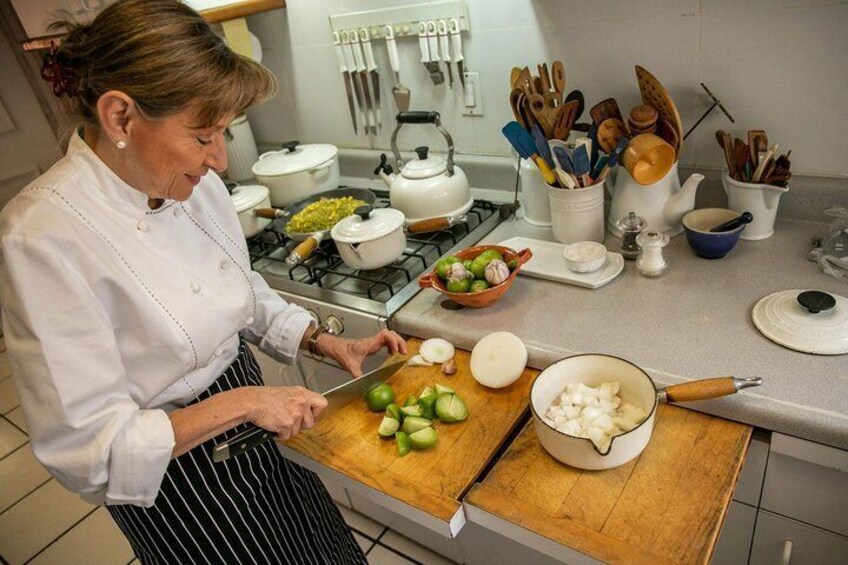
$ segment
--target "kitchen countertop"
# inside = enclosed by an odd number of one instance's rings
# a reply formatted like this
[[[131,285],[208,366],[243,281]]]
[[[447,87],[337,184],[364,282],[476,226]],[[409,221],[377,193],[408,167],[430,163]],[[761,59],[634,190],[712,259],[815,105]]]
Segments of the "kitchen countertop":
[[[666,385],[715,376],[763,377],[763,386],[721,399],[684,403],[689,408],[847,450],[848,446],[848,355],[823,356],[800,353],[777,345],[760,334],[751,321],[751,309],[760,298],[777,291],[791,289],[816,289],[847,296],[848,285],[821,273],[816,264],[807,260],[811,237],[826,234],[827,224],[781,221],[777,223],[775,235],[765,241],[741,241],[727,257],[710,261],[696,257],[681,234],[663,250],[670,267],[662,277],[655,279],[640,276],[633,261],[627,261],[623,272],[606,286],[593,290],[522,276],[496,305],[482,309],[448,310],[440,306],[445,297],[431,289],[422,290],[388,322],[392,329],[422,338],[442,337],[469,351],[482,336],[494,331],[510,331],[521,338],[529,350],[529,365],[540,370],[560,358],[579,353],[596,352],[624,357],[645,369],[658,383]],[[513,219],[497,227],[481,243],[494,244],[516,236],[552,240],[551,230]],[[607,234],[606,247],[616,252],[621,241]]]

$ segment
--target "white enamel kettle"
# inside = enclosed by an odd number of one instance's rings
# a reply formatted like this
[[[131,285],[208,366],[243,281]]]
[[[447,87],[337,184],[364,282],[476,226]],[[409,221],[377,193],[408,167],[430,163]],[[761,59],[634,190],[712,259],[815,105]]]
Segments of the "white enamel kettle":
[[[439,112],[429,111],[408,111],[397,114],[397,126],[392,135],[391,144],[393,155],[399,174],[392,174],[392,168],[386,164],[386,154],[381,155],[381,163],[375,171],[389,188],[390,205],[404,214],[407,224],[435,218],[453,218],[462,216],[472,207],[473,201],[467,177],[461,169],[453,163],[454,147],[450,133],[441,125]],[[415,149],[418,159],[403,163],[397,144],[397,136],[403,124],[427,124],[432,123],[445,138],[448,146],[447,158],[428,155],[429,147],[419,147]]]

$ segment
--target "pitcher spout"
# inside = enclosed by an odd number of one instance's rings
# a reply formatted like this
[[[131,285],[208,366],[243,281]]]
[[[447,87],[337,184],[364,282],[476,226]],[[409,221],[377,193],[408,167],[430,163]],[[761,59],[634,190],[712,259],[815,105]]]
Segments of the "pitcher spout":
[[[678,191],[670,196],[666,202],[663,211],[663,215],[667,224],[671,226],[676,226],[680,225],[683,216],[694,209],[697,187],[704,178],[703,174],[693,173],[685,182]]]

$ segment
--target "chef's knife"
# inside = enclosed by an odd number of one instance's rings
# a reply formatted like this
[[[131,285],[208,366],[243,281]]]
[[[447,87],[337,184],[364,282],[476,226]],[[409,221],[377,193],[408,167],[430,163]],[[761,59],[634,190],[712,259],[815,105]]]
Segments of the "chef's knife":
[[[449,87],[453,89],[453,76],[451,68],[451,60],[449,46],[449,38],[447,24],[446,20],[438,20],[437,25],[437,30],[439,46],[441,57],[446,66],[449,82]]]
[[[355,134],[358,133],[357,125],[356,110],[355,110],[352,90],[351,79],[350,75],[346,66],[344,56],[342,51],[341,42],[338,32],[333,32],[333,39],[337,60],[342,74],[351,117]]]
[[[376,120],[373,109],[372,98],[370,92],[368,72],[364,60],[363,53],[358,31],[350,30],[351,46],[353,51],[356,68],[364,94],[366,106],[366,114],[367,122],[373,135],[377,135]]]
[[[462,49],[462,45],[461,32],[458,19],[452,18],[448,22],[450,36],[452,40],[453,58],[457,65],[457,70],[459,78],[463,88],[465,88],[464,65],[463,61],[464,59]]]
[[[347,70],[353,85],[358,107],[362,120],[365,125],[364,130],[367,135],[368,132],[368,122],[364,107],[362,92],[356,72],[356,66],[353,53],[350,42],[350,36],[348,31],[342,31],[340,35],[341,39],[343,53]]]
[[[319,414],[320,419],[357,399],[361,399],[366,392],[373,386],[387,379],[405,365],[407,361],[400,361],[377,369],[328,391],[322,394],[329,403]],[[212,453],[213,461],[220,462],[245,452],[264,442],[275,438],[276,434],[272,432],[251,424],[246,430],[237,434],[214,447]]]
[[[377,66],[374,58],[371,40],[367,28],[361,28],[359,34],[365,57],[366,69],[370,74],[372,82],[374,96],[376,124],[378,128],[382,129],[381,104],[379,76],[377,70]]]

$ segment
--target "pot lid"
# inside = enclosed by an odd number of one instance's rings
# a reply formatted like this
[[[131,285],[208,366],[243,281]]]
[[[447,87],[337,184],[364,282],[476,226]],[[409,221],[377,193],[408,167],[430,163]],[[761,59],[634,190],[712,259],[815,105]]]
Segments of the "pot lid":
[[[239,185],[234,188],[231,194],[232,201],[237,213],[245,211],[261,205],[265,200],[269,198],[269,188],[259,185]]]
[[[403,227],[405,218],[403,213],[396,209],[388,208],[374,209],[370,206],[364,206],[357,209],[354,214],[338,222],[331,230],[332,239],[339,242],[356,244],[377,239]]]
[[[443,174],[447,168],[447,160],[441,157],[428,157],[429,147],[422,146],[415,149],[418,159],[407,162],[403,167],[402,174],[405,178],[414,179],[424,179]]]
[[[764,336],[781,345],[801,352],[831,355],[848,353],[848,298],[817,291],[788,290],[776,292],[763,298],[754,306],[752,313],[753,323]]]
[[[291,174],[315,168],[335,158],[338,151],[336,146],[328,144],[312,144],[300,145],[298,141],[292,141],[283,145],[283,149],[262,154],[257,162],[252,165],[252,173],[257,176],[279,176]]]

